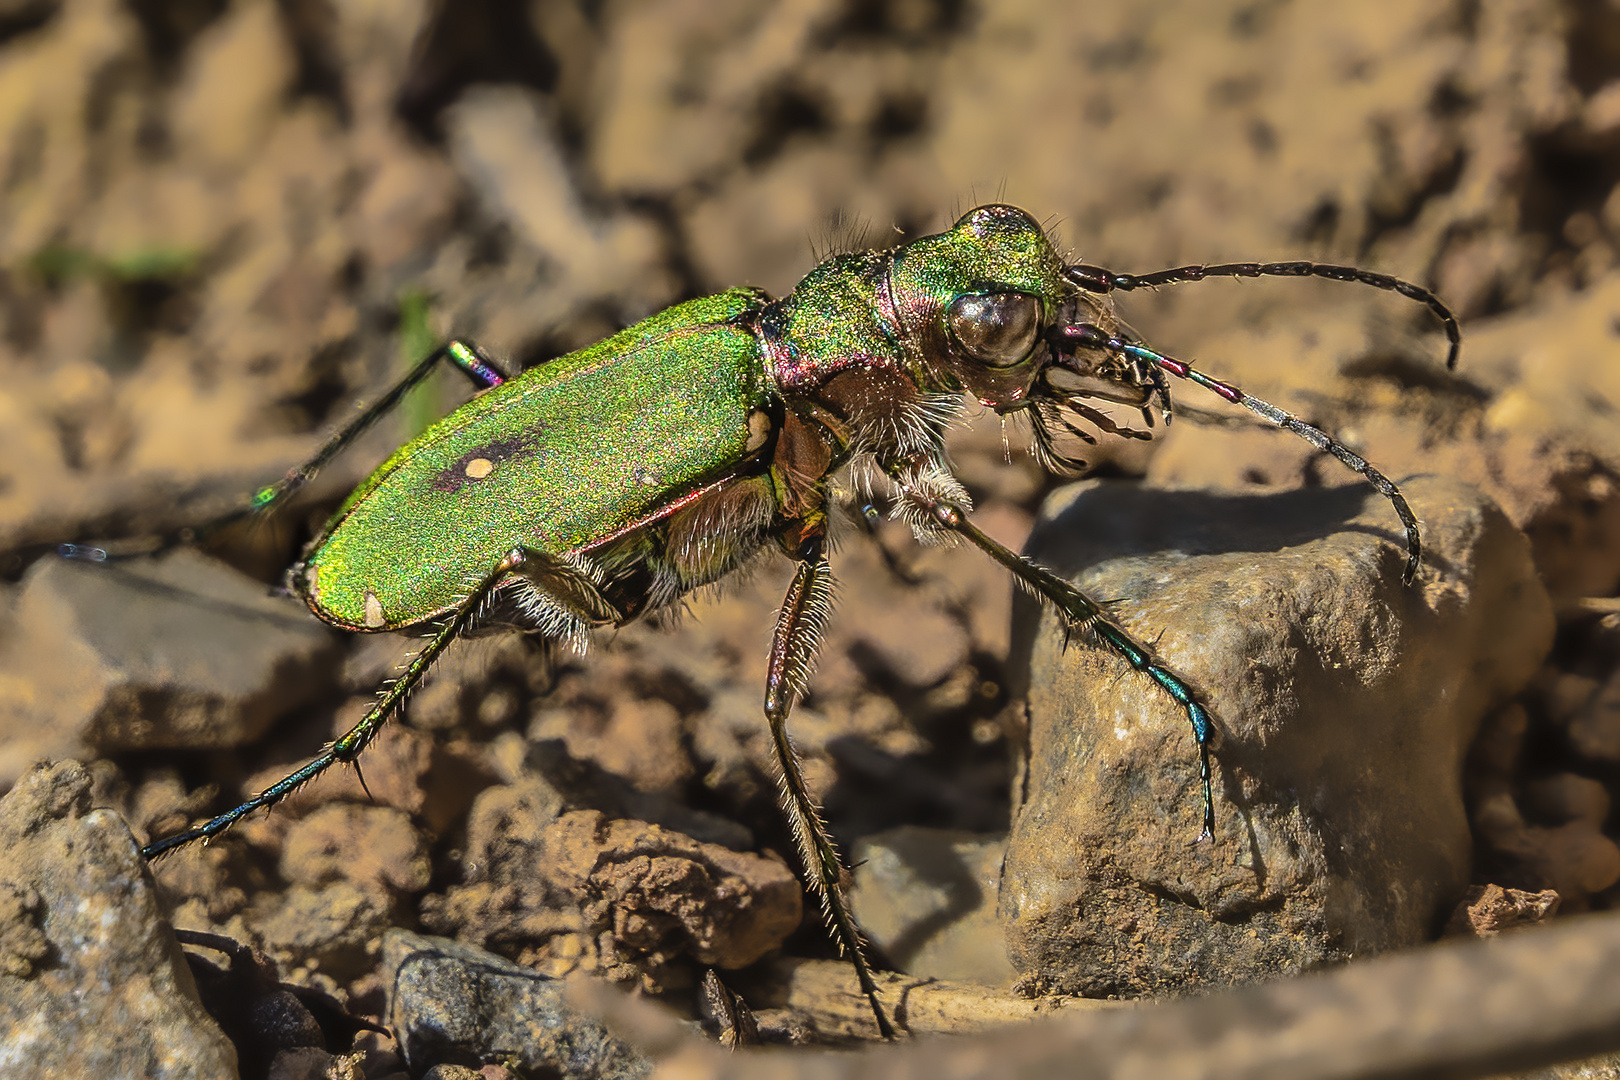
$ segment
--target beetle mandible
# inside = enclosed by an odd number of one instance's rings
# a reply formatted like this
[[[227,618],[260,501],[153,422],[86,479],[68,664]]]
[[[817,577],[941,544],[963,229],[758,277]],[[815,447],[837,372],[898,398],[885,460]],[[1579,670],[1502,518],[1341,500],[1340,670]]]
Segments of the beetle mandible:
[[[863,462],[890,489],[894,510],[921,537],[958,537],[985,552],[1058,610],[1065,622],[1158,684],[1187,715],[1198,749],[1207,836],[1213,827],[1209,713],[1192,689],[1075,586],[995,542],[969,520],[970,500],[946,462],[942,435],[967,395],[998,414],[1027,416],[1036,457],[1054,471],[1078,464],[1057,448],[1064,432],[1091,439],[1073,420],[1130,435],[1090,402],[1103,400],[1171,418],[1170,376],[1188,379],[1311,441],[1365,478],[1390,500],[1405,529],[1410,581],[1422,554],[1417,522],[1393,482],[1320,429],[1137,341],[1113,318],[1109,293],[1213,277],[1320,276],[1394,291],[1427,305],[1444,324],[1454,366],[1461,338],[1456,319],[1433,293],[1404,281],[1350,267],[1301,262],[1189,266],[1136,277],[1064,261],[1033,217],[1013,206],[987,205],[969,211],[948,230],[885,250],[838,255],[819,264],[783,299],[742,287],[677,305],[589,347],[509,378],[477,346],[454,340],[433,353],[304,464],[213,525],[279,505],[444,360],[463,371],[481,392],[396,452],[350,495],[287,574],[288,585],[325,622],[360,633],[428,625],[429,636],[363,718],[307,764],[238,807],[143,849],[149,859],[221,832],[253,810],[270,806],[338,762],[353,763],[447,646],[473,628],[493,599],[511,602],[544,636],[576,644],[593,628],[625,624],[735,570],[764,549],[775,548],[798,562],[771,641],[764,705],[781,782],[781,799],[812,886],[886,1038],[893,1036],[847,898],[849,876],[810,795],[786,729],[789,712],[805,688],[832,603],[827,548],[831,475]],[[67,548],[65,554],[102,557],[100,550]]]

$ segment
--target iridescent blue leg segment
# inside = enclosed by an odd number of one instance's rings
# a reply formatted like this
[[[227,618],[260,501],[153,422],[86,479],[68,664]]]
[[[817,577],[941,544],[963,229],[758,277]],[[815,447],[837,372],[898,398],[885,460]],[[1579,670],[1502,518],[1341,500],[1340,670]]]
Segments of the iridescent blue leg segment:
[[[1134,670],[1144,673],[1168,693],[1186,712],[1198,747],[1203,801],[1203,823],[1201,839],[1213,836],[1214,816],[1209,748],[1212,737],[1212,722],[1207,710],[1184,680],[1158,663],[1147,649],[1112,621],[1100,606],[1069,582],[996,542],[970,522],[962,506],[911,488],[901,494],[927,513],[936,525],[966,538],[1057,608],[1069,631],[1084,629],[1095,635],[1096,639],[1122,657]]]

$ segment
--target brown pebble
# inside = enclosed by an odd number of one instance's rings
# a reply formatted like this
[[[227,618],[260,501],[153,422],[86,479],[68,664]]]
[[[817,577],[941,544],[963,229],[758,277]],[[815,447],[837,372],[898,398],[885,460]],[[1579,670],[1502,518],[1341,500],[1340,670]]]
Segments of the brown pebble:
[[[1555,890],[1532,892],[1492,884],[1484,886],[1471,886],[1466,899],[1455,910],[1444,931],[1447,936],[1470,935],[1480,937],[1488,937],[1544,921],[1556,913],[1560,898]]]

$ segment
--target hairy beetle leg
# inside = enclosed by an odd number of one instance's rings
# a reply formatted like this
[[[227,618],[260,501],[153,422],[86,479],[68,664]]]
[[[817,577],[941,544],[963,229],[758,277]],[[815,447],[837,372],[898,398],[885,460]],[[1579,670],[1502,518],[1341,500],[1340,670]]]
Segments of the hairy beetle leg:
[[[800,546],[798,567],[779,614],[770,654],[764,705],[780,773],[780,803],[794,833],[808,877],[823,903],[825,915],[839,945],[853,963],[861,990],[869,1000],[881,1037],[890,1041],[896,1033],[878,998],[878,991],[848,899],[849,872],[843,864],[805,782],[796,751],[785,727],[793,705],[803,692],[819,646],[819,638],[832,606],[831,575],[824,548],[824,532],[819,528],[809,533]]]
[[[1190,721],[1198,748],[1203,799],[1203,823],[1200,839],[1213,837],[1214,824],[1211,763],[1209,749],[1212,736],[1211,715],[1184,680],[1158,663],[1147,647],[1137,642],[1122,628],[1115,624],[1095,601],[1051,571],[1001,545],[973,524],[962,506],[914,487],[902,489],[901,495],[927,514],[934,525],[963,537],[997,561],[1035,593],[1055,606],[1070,631],[1084,629],[1125,660],[1130,667],[1149,676],[1182,707]]]
[[[271,807],[337,763],[354,761],[388,720],[395,714],[410,691],[420,683],[433,663],[450,644],[469,630],[489,598],[511,569],[510,558],[504,561],[472,592],[420,650],[414,654],[398,677],[384,687],[374,705],[359,722],[320,752],[314,759],[247,801],[197,827],[152,843],[142,849],[142,856],[150,861],[192,841],[212,839],[255,810]]]

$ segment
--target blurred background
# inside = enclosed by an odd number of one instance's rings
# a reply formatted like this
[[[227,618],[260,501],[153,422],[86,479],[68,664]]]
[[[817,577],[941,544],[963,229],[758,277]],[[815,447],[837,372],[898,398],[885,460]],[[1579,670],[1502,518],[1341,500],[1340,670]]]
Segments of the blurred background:
[[[1558,650],[1516,711],[1490,781],[1526,815],[1512,843],[1480,843],[1481,879],[1558,888],[1567,911],[1620,901],[1607,795],[1620,774],[1620,620],[1612,599],[1620,583],[1620,9],[1605,0],[1372,0],[1351,5],[1185,0],[1098,4],[953,0],[469,0],[7,0],[0,4],[0,655],[0,785],[43,756],[93,759],[99,795],[145,836],[162,835],[276,777],[356,719],[407,643],[329,636],[289,600],[236,626],[246,601],[206,563],[173,563],[162,586],[216,598],[168,610],[169,652],[116,587],[43,577],[39,555],[57,542],[149,535],[206,519],[296,464],[435,339],[462,335],[525,367],[582,346],[677,301],[738,284],[784,293],[823,255],[934,232],[985,200],[1025,206],[1074,258],[1133,273],[1193,262],[1306,258],[1354,264],[1432,287],[1463,319],[1462,366],[1444,371],[1444,339],[1422,306],[1371,289],[1319,281],[1211,282],[1122,299],[1121,312],[1147,341],[1333,431],[1392,476],[1442,471],[1483,488],[1525,530],[1562,617]],[[790,850],[774,802],[759,697],[784,563],[693,605],[678,628],[627,628],[585,658],[546,659],[528,638],[491,637],[457,651],[366,763],[375,803],[348,776],[159,869],[179,922],[253,941],[299,978],[342,991],[361,1013],[381,1007],[375,940],[391,924],[462,937],[556,972],[584,967],[654,991],[684,992],[698,968],[679,955],[613,954],[588,913],[518,918],[490,848],[493,822],[542,788],[559,794],[541,817],[584,806],[744,851]],[[846,601],[795,729],[841,842],[907,824],[993,837],[1007,828],[1008,581],[973,554],[917,550],[888,528],[873,543],[851,533],[836,563]],[[1249,426],[1181,424],[1150,446],[1098,447],[1096,467],[1156,484],[1258,492],[1351,480],[1300,440]],[[469,394],[445,376],[343,458],[276,523],[219,536],[210,550],[269,585],[343,494],[404,437]],[[993,536],[1021,545],[1050,482],[982,419],[952,435],[952,454]],[[821,929],[807,918],[788,952],[829,956]],[[1179,400],[1219,412],[1188,387]]]

